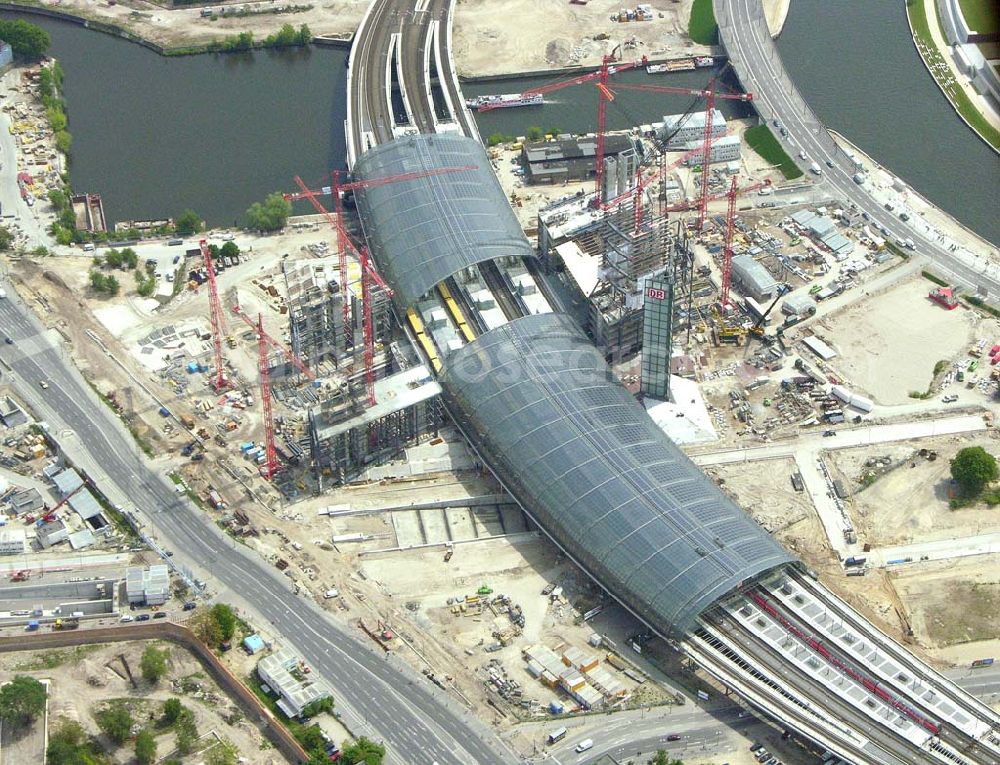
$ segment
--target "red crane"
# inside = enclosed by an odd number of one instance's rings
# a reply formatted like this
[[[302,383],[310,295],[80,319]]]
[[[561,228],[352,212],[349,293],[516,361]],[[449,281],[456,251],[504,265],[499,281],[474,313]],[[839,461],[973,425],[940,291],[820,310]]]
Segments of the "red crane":
[[[410,172],[340,184],[338,171],[333,173],[333,187],[321,189],[320,194],[332,193],[335,204],[335,214],[329,213],[317,199],[317,192],[311,191],[299,177],[294,178],[302,192],[298,194],[285,194],[287,200],[308,199],[337,231],[345,328],[346,333],[350,320],[347,295],[346,251],[348,247],[353,250],[361,264],[362,312],[366,393],[369,406],[373,406],[376,402],[374,387],[374,331],[372,305],[372,280],[376,283],[388,297],[392,297],[394,293],[377,272],[366,248],[358,248],[350,238],[343,221],[342,193],[359,189],[377,187],[392,183],[479,169],[477,165],[465,165]]]
[[[608,87],[609,75],[646,65],[648,60],[646,56],[636,61],[622,63],[612,66],[618,59],[616,54],[621,46],[617,46],[610,54],[603,57],[600,69],[576,77],[539,86],[522,93],[522,97],[543,94],[576,85],[597,81],[596,86],[599,92],[598,103],[598,118],[595,175],[595,185],[599,203],[603,177],[603,164],[605,141],[606,107],[607,103],[614,100],[614,94]],[[496,106],[484,105],[479,107],[480,112],[492,110]]]
[[[270,480],[277,473],[278,463],[274,437],[274,427],[271,394],[271,390],[267,346],[267,338],[263,329],[262,318],[258,313],[257,329],[258,333],[258,359],[263,417],[265,430],[265,462],[259,472],[265,479]]]
[[[260,314],[256,323],[243,313],[239,305],[232,307],[232,312],[239,317],[249,326],[254,329],[258,336],[258,364],[260,379],[261,396],[265,433],[265,462],[260,471],[262,477],[269,480],[276,474],[279,468],[275,443],[270,374],[268,359],[268,348],[273,347],[282,352],[284,356],[311,380],[316,380],[315,375],[307,365],[293,352],[282,343],[269,335],[263,329],[262,318]]]
[[[211,324],[216,370],[216,375],[213,385],[216,390],[220,391],[229,387],[230,383],[225,377],[222,350],[222,334],[225,330],[224,319],[216,280],[216,276],[212,260],[212,254],[205,239],[201,239],[199,244],[204,260],[209,287],[210,320]]]
[[[715,88],[715,81],[713,77],[707,89],[697,89],[678,87],[641,84],[617,83],[614,88],[619,89],[659,93],[667,93],[693,96],[706,99],[705,126],[703,141],[701,146],[702,158],[702,190],[698,226],[699,231],[703,228],[707,215],[708,189],[710,176],[709,169],[710,165],[714,107],[716,99],[749,102],[753,100],[753,93],[716,93]],[[599,130],[602,124],[599,111]],[[613,100],[613,96],[607,100]]]
[[[721,296],[721,308],[724,313],[728,307],[731,279],[732,259],[733,255],[732,246],[734,234],[735,207],[737,196],[749,193],[765,186],[770,186],[771,182],[768,178],[761,182],[737,190],[737,176],[734,175],[729,190],[726,195],[728,202],[725,239],[723,253]]]

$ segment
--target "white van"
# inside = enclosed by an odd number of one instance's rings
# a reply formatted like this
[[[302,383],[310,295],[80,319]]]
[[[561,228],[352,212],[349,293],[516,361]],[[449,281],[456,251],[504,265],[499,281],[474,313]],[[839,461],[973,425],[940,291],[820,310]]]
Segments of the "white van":
[[[582,741],[574,748],[577,753],[581,753],[590,750],[594,745],[593,740],[588,738]]]
[[[88,242],[83,245],[83,251],[86,252],[91,252],[95,251],[95,246],[92,242]]]

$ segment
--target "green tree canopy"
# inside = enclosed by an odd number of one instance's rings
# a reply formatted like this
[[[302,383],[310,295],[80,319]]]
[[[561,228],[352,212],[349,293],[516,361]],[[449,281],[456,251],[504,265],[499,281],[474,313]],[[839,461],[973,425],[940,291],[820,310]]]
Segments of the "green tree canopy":
[[[145,647],[140,663],[140,667],[143,678],[152,683],[158,682],[164,675],[167,669],[167,659],[170,652],[166,649],[159,649],[155,646],[150,644]]]
[[[14,237],[11,231],[5,227],[0,227],[0,251],[6,251],[10,250]]]
[[[683,763],[680,759],[671,758],[665,750],[659,749],[652,759],[647,760],[648,765],[683,765]]]
[[[184,708],[178,718],[175,725],[176,735],[176,744],[178,751],[182,754],[189,754],[194,748],[195,743],[199,735],[193,714],[189,709]]]
[[[180,716],[184,708],[180,700],[176,698],[168,698],[163,705],[163,719],[168,725],[174,723]]]
[[[962,448],[950,463],[951,475],[967,494],[976,494],[982,490],[986,484],[1000,477],[996,459],[980,446]]]
[[[126,706],[120,704],[114,704],[96,714],[98,726],[114,743],[121,745],[128,739],[134,722],[132,716]]]
[[[237,257],[240,253],[240,247],[233,241],[231,240],[224,243],[217,253],[226,257]]]
[[[385,747],[363,736],[353,743],[343,748],[343,761],[348,765],[381,765],[385,752]]]
[[[212,617],[218,625],[222,640],[225,641],[231,640],[235,633],[237,622],[237,617],[232,607],[227,604],[219,603],[213,606],[211,610]]]
[[[268,195],[263,203],[254,203],[246,212],[247,228],[264,232],[270,232],[283,229],[292,210],[291,202],[285,199],[279,191]]]
[[[239,751],[230,742],[223,740],[215,745],[207,754],[205,761],[206,765],[237,765]]]
[[[51,44],[51,39],[47,31],[36,25],[22,20],[0,20],[0,38],[9,43],[15,55],[26,60],[38,60],[47,50]]]
[[[537,126],[530,126],[527,131],[526,134],[527,139],[531,141],[540,141],[544,137],[544,133],[541,127]]]
[[[73,721],[65,720],[51,733],[46,753],[46,759],[47,765],[100,765],[102,761],[94,752],[80,723]]]
[[[204,224],[203,220],[200,217],[193,209],[185,209],[175,220],[175,229],[176,233],[182,236],[189,236],[201,230]]]
[[[45,708],[46,693],[45,686],[33,677],[22,675],[17,675],[0,690],[0,718],[10,725],[17,726],[24,725],[39,715]]]
[[[156,740],[152,733],[147,729],[143,729],[138,735],[136,739],[135,746],[136,760],[139,765],[152,765],[156,759],[157,745]]]

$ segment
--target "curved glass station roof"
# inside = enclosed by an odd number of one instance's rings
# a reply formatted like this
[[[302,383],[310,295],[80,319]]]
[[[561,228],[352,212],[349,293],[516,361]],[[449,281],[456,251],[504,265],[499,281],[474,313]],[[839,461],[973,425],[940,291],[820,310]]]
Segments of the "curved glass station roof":
[[[489,331],[449,355],[440,379],[450,412],[527,512],[578,563],[608,591],[663,635],[687,633],[701,612],[742,582],[795,559],[736,505],[672,443],[615,377],[593,344],[568,315],[556,313],[524,317]],[[371,150],[359,159],[355,169],[366,179],[443,167],[475,165],[477,170],[418,178],[365,189],[358,199],[377,265],[405,307],[461,268],[507,254],[533,254],[492,172],[484,149],[475,141],[459,136],[411,136]]]
[[[651,625],[666,634],[688,630],[699,613],[744,580],[794,559],[766,532],[729,499],[654,423],[630,393],[616,380],[597,349],[567,314],[544,314],[520,319],[491,331],[452,355],[441,379],[452,412],[529,514],[598,582]]]
[[[355,194],[372,254],[384,279],[392,286],[401,305],[406,309],[439,283],[467,266],[509,255],[528,256],[534,255],[494,174],[488,156],[477,141],[455,134],[405,136],[364,153],[353,167],[358,178],[370,180],[450,168],[475,168],[394,181],[357,190]]]

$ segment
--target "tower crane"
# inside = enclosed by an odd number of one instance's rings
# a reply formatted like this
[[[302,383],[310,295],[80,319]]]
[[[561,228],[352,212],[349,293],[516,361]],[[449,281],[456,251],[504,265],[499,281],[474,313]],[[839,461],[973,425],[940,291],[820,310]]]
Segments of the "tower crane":
[[[358,248],[350,237],[344,224],[342,194],[356,190],[377,187],[393,183],[479,169],[477,165],[465,165],[410,172],[340,184],[340,172],[335,170],[332,176],[333,185],[316,192],[309,189],[299,176],[295,176],[295,182],[300,188],[300,193],[284,195],[285,199],[292,201],[307,199],[336,231],[345,336],[350,323],[347,271],[347,248],[351,249],[358,258],[361,266],[362,316],[364,343],[365,382],[368,405],[373,406],[376,402],[374,386],[374,333],[372,305],[372,281],[391,299],[394,293],[376,271],[367,248]],[[333,194],[335,213],[331,214],[316,198],[322,194]]]
[[[222,334],[225,330],[224,320],[211,253],[206,239],[201,239],[199,244],[203,257],[208,279],[210,316],[216,372],[215,380],[212,384],[216,391],[221,391],[231,386],[230,381],[226,379],[224,372],[224,363],[222,353]]]
[[[706,100],[704,139],[701,146],[702,160],[701,202],[699,210],[698,229],[703,229],[707,214],[708,193],[709,185],[713,120],[715,99],[749,102],[753,100],[753,93],[724,93],[715,91],[715,78],[712,78],[707,89],[697,89],[636,83],[616,83],[614,88],[618,90],[629,90],[645,92],[666,93],[695,96]],[[599,111],[599,131],[603,132],[603,122]],[[603,143],[599,137],[599,146]],[[608,100],[613,100],[613,93]]]
[[[732,259],[733,255],[732,246],[734,234],[735,207],[737,196],[747,194],[771,184],[770,179],[739,189],[737,187],[737,176],[734,175],[729,190],[726,195],[728,202],[726,222],[726,231],[723,252],[722,277],[720,303],[723,313],[728,309],[731,280]]]
[[[273,406],[268,359],[268,348],[272,347],[278,350],[310,380],[316,379],[310,368],[293,352],[282,343],[269,335],[263,329],[262,317],[259,313],[257,322],[252,321],[238,305],[232,307],[232,312],[241,319],[256,332],[258,339],[258,366],[263,417],[265,432],[265,463],[260,469],[260,475],[269,481],[279,471],[274,431]]]
[[[614,94],[608,87],[610,75],[647,65],[648,57],[642,56],[639,60],[619,63],[618,54],[621,48],[620,44],[614,48],[611,53],[603,57],[600,69],[584,75],[539,86],[522,93],[523,98],[547,93],[576,85],[594,82],[599,92],[598,105],[598,121],[595,171],[596,175],[595,185],[599,201],[603,178],[603,164],[605,141],[606,104],[614,99]],[[491,110],[494,106],[486,104],[478,108],[480,112]]]

